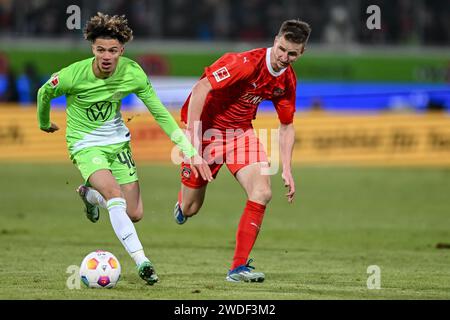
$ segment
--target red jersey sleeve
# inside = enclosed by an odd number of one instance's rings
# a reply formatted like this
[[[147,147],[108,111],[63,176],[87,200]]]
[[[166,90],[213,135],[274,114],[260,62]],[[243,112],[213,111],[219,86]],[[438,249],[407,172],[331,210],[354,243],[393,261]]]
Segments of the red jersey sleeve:
[[[280,123],[285,124],[289,124],[293,123],[294,114],[296,110],[295,104],[296,102],[296,80],[295,75],[292,74],[287,80],[286,89],[286,93],[281,97],[277,99],[272,100],[276,109]]]
[[[205,74],[211,84],[213,90],[215,90],[231,86],[239,81],[247,79],[251,76],[254,70],[253,64],[247,55],[239,53],[229,53],[224,55],[210,66],[205,68]]]

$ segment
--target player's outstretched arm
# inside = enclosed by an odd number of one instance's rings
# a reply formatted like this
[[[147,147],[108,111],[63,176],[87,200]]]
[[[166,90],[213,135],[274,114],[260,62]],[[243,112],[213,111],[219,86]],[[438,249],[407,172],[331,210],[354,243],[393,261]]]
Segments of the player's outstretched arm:
[[[283,169],[282,173],[282,177],[284,184],[288,189],[286,196],[289,203],[293,202],[295,194],[295,183],[292,175],[291,164],[292,155],[295,138],[295,130],[293,124],[280,124],[280,153],[282,164]]]
[[[163,130],[180,149],[189,160],[191,164],[196,177],[200,174],[204,180],[212,181],[212,174],[209,167],[205,161],[199,156],[197,151],[182,131],[167,109],[163,105],[148,81],[146,81],[146,84],[142,90],[136,93],[139,98],[143,101],[158,124]]]
[[[191,136],[191,141],[201,141],[201,135],[202,133],[199,125],[201,116],[208,93],[213,89],[207,77],[203,78],[194,85],[191,96],[189,102],[188,111],[187,128],[188,132]]]
[[[51,91],[46,88],[47,84],[45,84],[38,90],[37,99],[37,109],[39,126],[42,131],[49,132],[53,132],[57,130],[51,131],[52,125],[50,121],[50,111]],[[54,125],[56,129],[56,127],[58,126]]]
[[[66,93],[68,85],[68,83],[64,82],[60,73],[64,73],[64,69],[58,73],[54,74],[38,91],[37,96],[37,113],[39,126],[41,130],[48,133],[52,133],[60,129],[58,126],[50,121],[50,111],[51,107],[50,102],[53,98],[60,96]]]
[[[201,116],[207,95],[211,91],[212,87],[208,79],[205,77],[196,83],[193,88],[189,103],[188,110],[187,133],[191,141],[194,141],[194,145],[201,145],[202,137],[201,126],[199,125]],[[198,156],[197,158],[189,160],[196,178],[200,174],[205,180],[212,181],[213,179],[212,174],[208,164],[202,157]]]

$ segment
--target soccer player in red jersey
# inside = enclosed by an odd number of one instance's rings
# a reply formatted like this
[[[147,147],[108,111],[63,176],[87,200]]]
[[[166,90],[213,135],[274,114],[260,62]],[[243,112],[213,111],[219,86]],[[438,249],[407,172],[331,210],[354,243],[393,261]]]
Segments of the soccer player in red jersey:
[[[247,260],[260,230],[266,207],[271,198],[270,176],[264,173],[264,167],[268,167],[266,154],[262,145],[253,132],[252,121],[255,117],[259,103],[264,100],[271,100],[274,104],[280,122],[279,135],[282,170],[282,177],[287,188],[287,202],[292,203],[295,193],[295,185],[291,170],[291,162],[295,133],[293,125],[296,93],[296,77],[291,64],[302,56],[311,30],[307,23],[297,20],[288,20],[283,23],[274,41],[273,47],[256,49],[240,53],[227,53],[207,68],[201,78],[194,86],[190,95],[181,110],[181,120],[187,124],[187,131],[195,146],[197,141],[203,152],[203,157],[208,163],[214,178],[224,163],[245,191],[248,198],[237,230],[235,253],[226,280],[233,282],[263,282],[265,277],[263,273],[252,271],[251,260]],[[203,204],[207,185],[209,181],[192,174],[190,163],[181,163],[181,188],[174,212],[176,223],[183,224],[190,217],[196,214]]]

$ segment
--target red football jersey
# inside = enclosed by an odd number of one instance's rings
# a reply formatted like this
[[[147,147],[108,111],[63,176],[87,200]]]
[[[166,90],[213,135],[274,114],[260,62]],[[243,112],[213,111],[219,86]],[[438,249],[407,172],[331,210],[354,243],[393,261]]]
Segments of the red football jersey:
[[[276,73],[270,65],[270,54],[271,48],[260,48],[240,53],[227,53],[210,66],[205,68],[205,71],[201,78],[207,77],[211,83],[212,89],[206,99],[201,117],[203,131],[210,128],[216,128],[221,130],[232,129],[247,129],[252,128],[251,120],[255,119],[258,106],[262,100],[271,100],[274,104],[279,119],[282,124],[292,124],[295,110],[296,84],[295,74],[291,66]],[[187,111],[191,94],[189,95],[181,110],[181,120],[187,124]]]

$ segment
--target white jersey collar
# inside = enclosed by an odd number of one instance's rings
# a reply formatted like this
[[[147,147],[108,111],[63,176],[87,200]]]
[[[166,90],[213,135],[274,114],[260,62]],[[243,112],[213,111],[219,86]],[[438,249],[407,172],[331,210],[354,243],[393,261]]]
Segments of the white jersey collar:
[[[275,71],[271,65],[270,60],[270,56],[272,48],[272,47],[268,48],[267,47],[266,54],[266,65],[271,75],[277,77],[281,75],[285,72],[287,68],[284,68],[282,69],[278,72]]]

